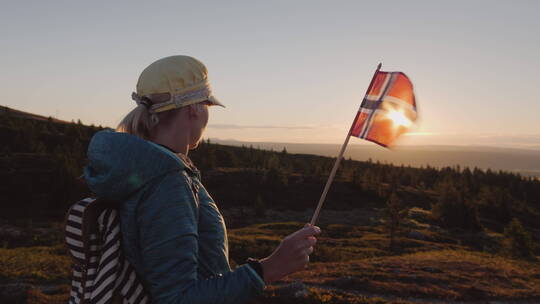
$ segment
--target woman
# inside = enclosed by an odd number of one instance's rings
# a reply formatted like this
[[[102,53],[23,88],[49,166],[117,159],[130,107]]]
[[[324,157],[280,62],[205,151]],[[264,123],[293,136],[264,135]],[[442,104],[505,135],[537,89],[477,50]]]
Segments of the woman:
[[[228,247],[225,223],[216,205],[201,183],[199,173],[188,157],[189,150],[197,147],[208,121],[208,106],[213,105],[222,105],[211,93],[205,66],[196,59],[186,56],[170,56],[154,62],[143,71],[137,83],[137,92],[131,95],[138,105],[120,123],[116,132],[104,131],[97,133],[93,138],[88,148],[89,164],[85,169],[85,179],[97,196],[122,202],[120,209],[123,249],[127,259],[135,268],[149,291],[153,303],[242,303],[263,291],[265,285],[304,268],[307,264],[320,229],[309,225],[284,238],[275,251],[268,257],[258,260],[251,259],[245,264],[231,270],[228,260]]]

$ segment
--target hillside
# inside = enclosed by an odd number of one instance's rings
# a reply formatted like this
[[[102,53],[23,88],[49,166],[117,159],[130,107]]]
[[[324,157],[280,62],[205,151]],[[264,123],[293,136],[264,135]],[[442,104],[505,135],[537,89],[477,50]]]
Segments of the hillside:
[[[464,167],[420,168],[347,159],[343,161],[318,222],[323,229],[310,268],[269,287],[258,303],[443,303],[499,301],[522,301],[517,303],[540,302],[540,222],[540,181],[510,172],[473,169]],[[68,289],[70,264],[62,245],[61,221],[68,205],[90,193],[79,178],[85,162],[85,152],[91,136],[102,128],[58,121],[10,109],[0,114],[0,139],[5,145],[0,148],[0,190],[3,194],[0,210],[0,270],[0,303],[7,303],[7,297],[17,294],[19,303],[64,303]],[[234,146],[213,143],[207,140],[189,155],[203,173],[203,181],[222,211],[229,229],[230,255],[232,262],[243,262],[247,256],[262,257],[271,253],[282,237],[302,226],[311,216],[334,160],[328,157],[293,153],[287,150],[269,151],[248,145]]]
[[[63,121],[55,118],[42,116],[43,115],[34,114],[14,109],[3,106],[0,106],[0,116],[6,116],[20,118],[36,120],[41,121],[49,121],[57,123],[68,123],[67,121]]]
[[[399,166],[368,161],[364,162],[348,159],[343,162],[328,198],[327,209],[346,209],[354,207],[367,207],[373,204],[384,204],[390,192],[397,191],[411,207],[430,208],[438,202],[440,194],[459,195],[466,205],[474,205],[482,221],[502,232],[502,226],[514,217],[535,228],[540,228],[535,218],[539,213],[540,199],[540,182],[508,172],[452,167],[436,168],[432,167],[418,168]],[[69,204],[74,200],[87,194],[78,179],[85,164],[85,151],[91,136],[102,128],[74,123],[55,122],[49,119],[36,119],[37,115],[11,110],[4,113],[0,122],[0,139],[5,144],[0,150],[0,186],[11,204],[2,204],[2,218],[16,215],[61,217]],[[333,163],[333,158],[304,154],[292,154],[284,150],[276,152],[245,146],[239,147],[222,145],[205,141],[189,155],[202,171],[204,182],[224,208],[250,206],[259,195],[263,202],[272,202],[273,208],[284,208],[300,210],[313,208]],[[19,191],[22,189],[34,189],[31,191]],[[240,197],[232,193],[244,193]]]

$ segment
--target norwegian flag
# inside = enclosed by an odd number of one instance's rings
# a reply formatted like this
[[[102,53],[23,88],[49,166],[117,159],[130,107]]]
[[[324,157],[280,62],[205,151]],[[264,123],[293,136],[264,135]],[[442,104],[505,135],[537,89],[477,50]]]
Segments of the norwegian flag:
[[[380,65],[373,78],[350,130],[350,135],[368,140],[378,144],[384,147],[391,147],[397,138],[408,130],[416,120],[417,116],[417,112],[415,98],[412,84],[408,77],[402,72],[387,72],[379,71]]]

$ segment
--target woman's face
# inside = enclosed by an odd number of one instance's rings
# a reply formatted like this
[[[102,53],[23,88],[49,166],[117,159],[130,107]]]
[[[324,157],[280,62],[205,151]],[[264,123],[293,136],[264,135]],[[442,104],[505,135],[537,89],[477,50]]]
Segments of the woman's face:
[[[199,104],[194,107],[195,114],[193,117],[191,132],[191,138],[189,148],[194,149],[197,147],[200,140],[201,139],[208,122],[209,118],[208,104],[204,103]]]

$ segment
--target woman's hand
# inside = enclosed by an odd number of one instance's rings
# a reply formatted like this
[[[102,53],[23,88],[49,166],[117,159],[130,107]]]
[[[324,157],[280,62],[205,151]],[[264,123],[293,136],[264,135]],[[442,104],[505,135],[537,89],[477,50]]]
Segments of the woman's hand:
[[[319,234],[322,230],[318,227],[307,223],[303,228],[285,237],[277,248],[269,257],[265,258],[260,261],[263,269],[264,276],[264,280],[266,284],[276,281],[292,273],[296,272],[305,268],[309,261],[309,255],[314,251],[313,247],[316,243],[315,235]]]

